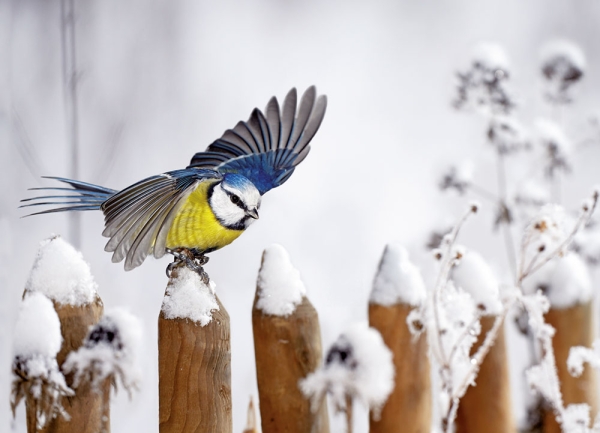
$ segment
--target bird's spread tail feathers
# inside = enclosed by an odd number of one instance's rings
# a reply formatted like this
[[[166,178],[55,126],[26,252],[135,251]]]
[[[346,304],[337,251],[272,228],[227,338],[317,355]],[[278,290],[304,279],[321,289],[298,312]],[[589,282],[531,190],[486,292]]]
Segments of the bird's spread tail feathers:
[[[19,207],[44,206],[60,206],[27,215],[27,216],[50,213],[69,211],[76,211],[99,210],[104,202],[118,191],[107,188],[80,181],[57,177],[45,177],[45,178],[57,180],[70,186],[71,187],[50,187],[32,188],[29,190],[42,191],[51,191],[50,195],[45,195],[21,200],[24,204]]]

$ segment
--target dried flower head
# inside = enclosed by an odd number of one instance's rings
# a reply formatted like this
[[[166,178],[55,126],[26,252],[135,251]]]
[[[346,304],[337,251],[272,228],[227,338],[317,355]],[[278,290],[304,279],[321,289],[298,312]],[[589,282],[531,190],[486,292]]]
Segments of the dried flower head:
[[[572,101],[572,97],[568,92],[574,84],[581,80],[584,74],[586,66],[586,61],[585,56],[581,48],[571,42],[563,40],[558,40],[547,43],[542,49],[541,54],[540,65],[541,71],[547,85],[545,96],[550,102],[558,104],[565,104]]]
[[[531,149],[531,144],[530,139],[524,128],[517,120],[512,117],[506,116],[495,116],[490,122],[487,133],[488,138],[490,143],[496,148],[497,152],[504,155]]]
[[[515,106],[505,87],[509,77],[507,56],[499,45],[490,43],[481,43],[474,49],[469,69],[457,73],[458,80],[457,95],[453,103],[454,107],[458,109],[471,107],[494,114],[508,114]]]

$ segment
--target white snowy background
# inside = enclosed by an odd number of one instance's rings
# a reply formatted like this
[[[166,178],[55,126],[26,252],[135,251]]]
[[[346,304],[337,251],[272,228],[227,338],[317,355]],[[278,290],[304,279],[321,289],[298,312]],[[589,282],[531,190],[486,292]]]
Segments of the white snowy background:
[[[565,115],[574,135],[584,125],[587,114],[600,109],[600,3],[580,0],[484,1],[279,1],[215,2],[188,0],[156,1],[84,0],[76,2],[80,111],[80,179],[119,189],[147,176],[186,166],[191,158],[258,105],[261,109],[272,95],[282,98],[293,85],[301,92],[312,83],[329,98],[328,110],[311,152],[286,185],[265,195],[260,220],[232,245],[213,254],[206,269],[217,284],[217,293],[231,315],[234,431],[242,431],[249,395],[257,395],[250,315],[262,250],[274,242],[283,245],[300,271],[309,297],[319,312],[325,347],[353,322],[366,320],[367,302],[377,264],[386,242],[399,241],[418,259],[430,230],[457,217],[469,198],[448,197],[437,192],[437,178],[446,164],[469,158],[476,162],[475,180],[494,189],[496,181],[486,174],[494,167],[493,155],[484,140],[483,123],[475,116],[458,113],[450,106],[456,84],[455,71],[464,66],[473,45],[484,39],[502,43],[511,59],[511,84],[519,98],[518,118],[530,123],[543,112],[538,65],[539,50],[547,40],[561,36],[578,44],[587,55],[588,69],[576,92],[576,102]],[[61,74],[59,0],[0,0],[0,361],[0,432],[25,432],[23,410],[11,421],[9,398],[12,337],[21,296],[40,241],[56,232],[69,239],[65,214],[20,219],[19,200],[31,195],[25,189],[47,185],[38,175],[68,176],[68,145]],[[127,273],[105,253],[101,213],[85,213],[81,251],[90,265],[106,307],[124,306],[144,322],[142,390],[129,402],[124,392],[113,401],[112,422],[114,431],[158,432],[157,359],[157,320],[167,280],[164,271],[168,261],[148,259],[142,267]],[[489,235],[492,213],[484,211],[469,223],[460,242],[481,252],[502,280],[507,280],[507,268],[500,237]],[[574,157],[575,172],[563,185],[564,205],[574,207],[600,182],[600,149],[596,146]],[[23,139],[29,142],[39,166],[25,164]],[[517,365],[523,349],[515,341],[510,345],[512,363]],[[356,418],[357,432],[368,431],[364,409]],[[515,388],[516,415],[523,417],[523,399]],[[513,384],[523,380],[515,367]]]

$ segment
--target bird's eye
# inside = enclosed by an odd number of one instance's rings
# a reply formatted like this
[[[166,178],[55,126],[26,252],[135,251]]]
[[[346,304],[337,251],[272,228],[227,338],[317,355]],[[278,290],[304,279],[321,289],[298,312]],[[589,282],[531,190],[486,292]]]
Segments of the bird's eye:
[[[240,203],[240,199],[237,195],[233,195],[233,193],[230,197],[232,203],[236,204],[236,205]]]

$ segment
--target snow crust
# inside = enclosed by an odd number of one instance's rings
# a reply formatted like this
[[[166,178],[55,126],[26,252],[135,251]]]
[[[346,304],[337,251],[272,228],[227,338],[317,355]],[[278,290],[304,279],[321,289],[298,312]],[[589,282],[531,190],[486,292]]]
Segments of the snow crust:
[[[167,319],[174,319],[176,318],[189,319],[204,326],[211,322],[212,318],[212,312],[220,310],[214,293],[215,285],[211,280],[209,286],[205,284],[197,273],[185,267],[178,269],[178,275],[176,279],[171,280],[170,284],[168,285],[161,309]]]
[[[258,299],[256,304],[256,308],[269,315],[282,316],[287,316],[293,313],[298,305],[301,303],[306,293],[305,287],[300,277],[300,273],[292,264],[288,252],[280,245],[274,244],[265,249],[262,260],[262,264],[259,272],[257,281]]]
[[[328,351],[326,364],[300,381],[300,387],[305,396],[310,397],[316,408],[327,392],[338,409],[343,409],[345,405],[345,396],[349,395],[358,398],[377,414],[384,405],[394,386],[394,370],[392,353],[387,347],[378,331],[373,328],[369,328],[366,323],[358,323],[347,329],[334,343]]]
[[[542,48],[540,54],[540,61],[542,66],[553,63],[560,59],[572,65],[581,71],[585,71],[587,63],[583,50],[577,45],[567,40],[561,39],[556,39],[558,40],[551,41],[545,44]]]
[[[584,372],[584,363],[589,363],[594,369],[599,370],[600,368],[600,340],[594,340],[592,349],[581,346],[575,346],[571,347],[567,361],[567,366],[570,374],[575,377],[579,377]]]
[[[501,313],[502,309],[502,305],[499,294],[499,282],[489,266],[480,254],[474,251],[467,250],[456,267],[452,270],[452,278],[455,284],[471,295],[478,308],[483,309],[484,315],[496,315]]]
[[[42,293],[50,299],[62,304],[77,306],[88,304],[95,300],[97,285],[91,273],[90,267],[83,258],[82,254],[59,236],[53,236],[41,242],[26,286],[27,291]]]
[[[550,261],[529,277],[524,280],[523,287],[527,293],[532,293],[537,290],[543,290],[553,308],[568,308],[578,304],[587,302],[591,300],[593,294],[591,278],[589,271],[586,265],[579,255],[573,252],[569,252],[563,257],[559,257]]]
[[[58,316],[51,301],[46,296],[37,292],[27,294],[21,305],[14,331],[14,351],[15,355],[27,358],[37,354],[53,359],[60,350],[62,343],[62,339],[60,323]]]
[[[140,321],[127,310],[117,307],[106,312],[99,322],[91,328],[82,347],[78,351],[70,353],[63,367],[66,372],[75,372],[75,387],[89,374],[92,376],[92,386],[97,387],[109,376],[119,377],[125,388],[129,390],[136,387],[141,380],[141,369],[139,364],[142,333],[142,326]]]
[[[482,66],[488,69],[501,69],[507,72],[510,66],[507,54],[501,45],[491,42],[479,42],[473,49],[471,56],[473,63],[478,63]]]
[[[380,261],[378,270],[373,283],[373,287],[369,301],[374,304],[389,306],[397,304],[407,304],[413,306],[418,306],[422,304],[426,297],[426,288],[419,269],[410,261],[408,252],[404,247],[398,244],[388,244],[385,249]]]

